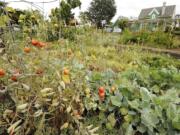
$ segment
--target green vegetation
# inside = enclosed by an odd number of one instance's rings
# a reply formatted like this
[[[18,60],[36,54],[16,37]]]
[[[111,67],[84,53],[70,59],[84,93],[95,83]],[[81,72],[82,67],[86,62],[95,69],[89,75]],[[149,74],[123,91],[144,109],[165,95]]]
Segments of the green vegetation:
[[[8,31],[1,36],[2,40],[5,45],[5,50],[0,52],[1,57],[0,60],[0,135],[10,134],[25,135],[53,135],[57,134],[84,135],[105,135],[103,134],[114,135],[118,134],[125,135],[178,135],[180,132],[180,110],[179,106],[180,86],[180,61],[167,55],[157,54],[142,50],[140,46],[132,48],[118,48],[120,35],[109,33],[104,33],[100,30],[89,27],[78,28],[70,26],[65,27],[62,21],[57,21],[55,17],[48,21],[41,19],[37,19],[38,24],[30,25],[26,22],[32,23],[32,18],[26,19],[21,17],[22,20],[28,20],[17,24],[22,24],[19,31]],[[135,37],[131,32],[127,31],[121,36],[121,43],[133,42],[137,44],[146,43],[150,40],[159,45],[167,45],[166,42],[169,42],[170,35],[159,32],[153,34],[146,32],[139,32]],[[30,29],[34,28],[34,33],[31,31],[25,32],[24,28]],[[6,26],[5,19],[1,23]]]
[[[126,44],[141,44],[147,46],[153,47],[166,48],[179,48],[180,46],[180,42],[179,38],[174,35],[170,33],[166,33],[162,31],[158,30],[159,31],[152,32],[144,30],[136,32],[132,32],[128,30],[125,30],[121,36],[119,42],[119,43]]]
[[[122,29],[123,32],[127,27],[128,29],[128,21],[130,21],[126,18],[122,19],[118,19],[114,24],[114,26],[117,26]]]

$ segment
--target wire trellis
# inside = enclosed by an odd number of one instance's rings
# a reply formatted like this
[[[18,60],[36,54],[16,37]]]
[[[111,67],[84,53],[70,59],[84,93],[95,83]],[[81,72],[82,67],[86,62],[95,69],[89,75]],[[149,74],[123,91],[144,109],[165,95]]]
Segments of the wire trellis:
[[[5,26],[6,27],[0,27],[4,30],[3,31],[0,36],[4,41],[5,45],[5,48],[7,56],[8,61],[13,65],[14,64],[10,62],[11,60],[11,53],[16,54],[17,47],[19,51],[20,48],[19,44],[25,44],[23,45],[28,46],[29,42],[26,42],[30,40],[24,39],[24,37],[29,37],[29,36],[24,36],[24,32],[20,25],[13,25],[12,20],[7,22]],[[43,32],[41,32],[41,37],[42,35],[45,40],[47,39],[47,30],[44,18],[45,20],[45,8],[44,4],[50,3],[58,1],[59,0],[44,1],[44,0],[41,2],[35,2],[23,0],[17,1],[11,1],[3,0],[4,3],[17,2],[24,2],[30,5],[31,7],[31,12],[35,9],[37,9],[42,14],[44,19],[40,22],[40,27],[42,28]],[[24,64],[22,62],[20,56],[17,61],[16,61],[18,65],[21,65],[23,67]],[[9,16],[9,12],[4,8],[2,15]],[[33,27],[34,27],[31,21],[30,22],[30,26],[31,32],[30,31],[30,38],[32,38],[32,32],[31,34]],[[22,37],[22,40],[20,40],[16,37],[19,33]],[[42,7],[38,5],[39,3],[43,4]],[[4,39],[7,38],[7,34],[8,36],[9,34],[8,39]],[[14,29],[17,28],[18,30],[18,31]],[[15,68],[15,65],[14,66]]]
[[[36,1],[20,0],[13,0],[11,1],[3,0],[4,4],[5,3],[9,3],[7,4],[11,3],[15,3],[13,2],[18,3],[25,3],[30,5],[31,9],[32,12],[34,10],[32,9],[36,9],[43,15],[44,19],[46,15],[45,14],[45,8],[44,4],[50,4],[51,3],[57,2],[60,0],[54,0],[44,1],[46,0],[40,1]],[[14,44],[15,42],[15,38],[13,33],[16,33],[16,31],[14,31],[14,26],[12,26],[12,25],[9,21],[5,29],[8,30],[11,34],[12,42],[14,42],[10,44]],[[42,28],[45,29],[45,21],[44,21],[40,24],[42,24]],[[8,15],[8,12],[5,10],[3,10],[3,14]],[[32,25],[31,23],[31,30],[33,26]],[[43,4],[42,6],[38,5],[40,4]],[[7,31],[3,33],[4,35]],[[19,27],[17,26],[16,26],[17,28]],[[2,0],[0,0],[1,2]]]
[[[51,25],[48,25],[48,21],[46,17],[44,17],[48,14],[45,14],[45,4],[50,4],[55,2],[59,2],[59,7],[60,9],[60,4],[61,0],[43,0],[39,1],[25,0],[3,0],[4,2],[5,3],[14,3],[12,2],[18,3],[22,3],[22,2],[30,5],[30,11],[33,12],[34,10],[38,10],[43,17],[42,21],[40,18],[39,22],[40,21],[39,25],[37,25],[37,27],[33,25],[31,21],[30,22],[30,26],[32,26],[27,28],[29,28],[31,32],[30,31],[29,36],[32,40],[32,33],[34,29],[34,27],[39,28],[41,29],[36,29],[37,35],[36,35],[38,38],[42,36],[42,39],[49,40],[49,30],[51,30]],[[28,37],[23,35],[27,33],[24,33],[23,30],[20,25],[15,27],[13,23],[8,22],[6,28],[11,35],[12,40],[10,44],[14,46],[16,46],[13,44],[19,44],[20,40],[16,40],[19,38],[15,38],[15,33],[18,33],[14,28],[18,28],[21,33],[23,40],[21,41],[25,41],[24,38],[24,37]],[[61,39],[63,35],[62,33],[63,29],[62,26],[64,22],[65,21],[61,20],[61,13],[60,15],[57,23],[59,26],[59,27],[58,31],[53,31],[53,35],[55,32],[55,36],[58,35],[58,39],[60,40]],[[8,11],[4,10],[4,14],[7,15],[8,15]],[[65,27],[67,27],[66,24]],[[41,6],[39,5],[42,4]],[[0,0],[1,2],[2,0]]]

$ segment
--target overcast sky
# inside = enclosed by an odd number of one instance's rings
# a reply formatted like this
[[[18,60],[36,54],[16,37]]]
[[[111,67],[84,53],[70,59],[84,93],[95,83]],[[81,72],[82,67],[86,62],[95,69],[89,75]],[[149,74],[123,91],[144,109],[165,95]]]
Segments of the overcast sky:
[[[165,3],[166,1],[167,5],[176,5],[176,14],[180,14],[180,0],[114,0],[116,1],[117,9],[117,13],[115,17],[114,16],[114,20],[119,16],[134,17],[138,17],[139,14],[142,8],[146,8],[153,7],[162,6],[164,1]],[[81,9],[75,9],[76,17],[79,15],[79,11],[86,11],[88,8],[92,0],[81,0],[82,4]],[[59,6],[59,1],[51,3],[45,4],[44,5],[44,9],[46,16],[49,14],[51,9],[56,7]],[[17,8],[26,9],[26,8],[30,8],[32,7],[28,4],[22,3],[12,3],[14,2],[10,3],[10,6]],[[44,1],[42,0],[26,0],[29,1],[35,2],[39,2]],[[7,2],[13,1],[15,0],[4,0]],[[38,4],[39,6],[43,8],[43,4]],[[43,0],[45,1],[50,1],[52,0]],[[21,0],[17,0],[15,1],[19,1]],[[0,0],[1,1],[3,0]]]

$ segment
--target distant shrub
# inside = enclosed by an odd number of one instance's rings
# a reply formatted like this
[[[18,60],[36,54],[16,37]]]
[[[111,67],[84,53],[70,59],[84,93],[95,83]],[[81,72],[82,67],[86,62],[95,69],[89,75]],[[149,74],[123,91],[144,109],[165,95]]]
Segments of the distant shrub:
[[[120,39],[120,43],[124,44],[135,43],[137,42],[137,39],[136,34],[131,34],[133,33],[128,30],[125,30],[121,36]]]
[[[150,37],[149,35],[151,35],[151,33],[147,31],[143,30],[141,31],[140,31],[136,33],[137,35],[137,36],[139,43],[142,43],[143,44],[148,42]]]
[[[62,33],[62,35],[61,36],[66,39],[68,39],[72,41],[75,40],[75,37],[77,33],[77,29],[73,27],[69,28],[63,28]]]
[[[151,37],[152,45],[162,46],[167,48],[171,48],[173,44],[173,36],[169,33],[165,33],[162,31],[155,31],[157,32],[153,32],[153,34],[149,37]]]
[[[50,27],[47,31],[47,41],[55,41],[59,39],[59,37],[73,41],[74,39],[75,41],[75,37],[77,33],[81,33],[81,31],[77,31],[77,29],[73,27],[68,27],[66,28],[67,27],[63,28],[62,27],[61,31],[52,29]]]
[[[119,42],[119,43],[124,44],[144,44],[150,46],[156,47],[169,48],[176,48],[178,47],[180,43],[180,39],[174,37],[171,33],[167,32],[160,31],[160,30],[152,32],[144,30],[143,30],[136,32],[132,32],[128,30],[125,30],[121,36]]]
[[[180,37],[179,36],[175,36],[173,40],[173,44],[172,48],[180,48]]]
[[[125,30],[123,34],[120,39],[120,43],[126,44],[130,43],[128,44],[139,43],[143,44],[147,42],[148,42],[149,38],[150,32],[142,30],[143,31],[135,32],[130,32],[129,30]]]

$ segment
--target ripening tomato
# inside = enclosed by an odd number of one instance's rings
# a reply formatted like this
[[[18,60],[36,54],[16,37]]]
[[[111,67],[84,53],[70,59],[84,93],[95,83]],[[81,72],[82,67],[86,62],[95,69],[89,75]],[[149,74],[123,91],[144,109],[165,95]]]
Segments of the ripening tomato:
[[[36,74],[40,75],[43,74],[43,69],[37,69]]]
[[[37,46],[40,47],[45,47],[47,45],[45,43],[41,42],[39,42]]]
[[[113,86],[112,85],[110,93],[111,91],[112,93],[115,92],[116,88]]]
[[[100,87],[99,89],[99,93],[105,93],[105,91],[104,87]]]
[[[69,70],[68,69],[64,69],[63,72],[64,75],[69,75]]]
[[[5,72],[3,69],[0,69],[0,77],[4,77],[6,73]]]
[[[31,45],[37,46],[39,43],[39,41],[32,39],[31,43],[33,44]]]
[[[105,97],[105,91],[104,87],[100,87],[98,91],[99,97],[101,101],[103,101]]]
[[[104,98],[105,97],[105,93],[99,93],[99,97],[102,98]]]
[[[24,49],[25,54],[26,53],[30,53],[31,49],[32,48],[26,47]]]
[[[17,76],[13,75],[11,76],[11,80],[17,82]]]
[[[103,93],[99,93],[99,97],[100,101],[104,101],[105,97],[105,92]]]

